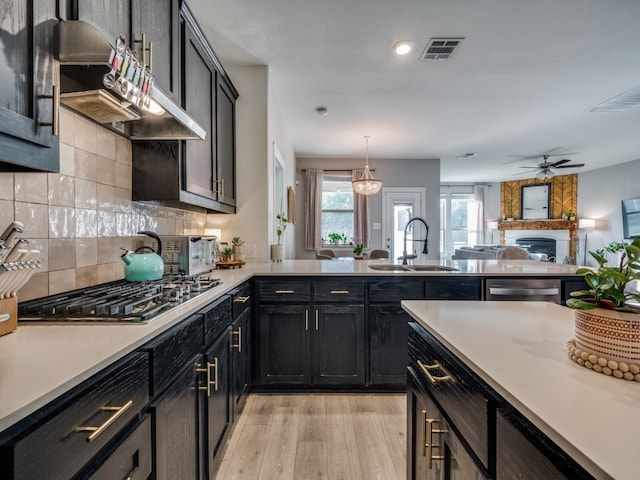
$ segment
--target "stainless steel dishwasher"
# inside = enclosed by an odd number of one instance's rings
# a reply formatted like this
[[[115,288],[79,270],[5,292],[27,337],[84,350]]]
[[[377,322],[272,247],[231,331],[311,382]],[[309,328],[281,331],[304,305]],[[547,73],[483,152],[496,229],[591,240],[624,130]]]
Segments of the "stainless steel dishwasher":
[[[495,301],[548,301],[561,304],[561,281],[558,279],[537,279],[515,278],[489,278],[485,280],[484,299]]]

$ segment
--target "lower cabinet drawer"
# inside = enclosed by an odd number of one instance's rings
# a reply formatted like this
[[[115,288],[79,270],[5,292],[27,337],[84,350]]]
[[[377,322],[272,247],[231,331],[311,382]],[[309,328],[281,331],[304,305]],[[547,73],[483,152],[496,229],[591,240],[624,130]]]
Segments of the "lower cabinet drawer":
[[[232,309],[233,319],[237,318],[247,309],[251,306],[251,286],[249,282],[248,282],[229,293],[232,299]]]
[[[311,281],[307,279],[293,278],[276,278],[272,279],[258,279],[256,283],[260,302],[270,302],[309,303],[311,300]]]
[[[17,438],[0,447],[0,476],[4,480],[68,480],[83,468],[126,425],[136,417],[149,400],[148,355],[144,353],[136,353],[128,356],[117,364],[98,374],[95,381],[81,387],[81,391],[75,391],[63,396],[49,407],[44,407],[48,412],[36,412],[36,417],[42,414],[43,420]]]
[[[204,317],[204,347],[209,346],[214,340],[218,338],[231,322],[232,308],[231,296],[225,295],[204,307],[200,312]]]
[[[492,410],[488,394],[466,368],[458,363],[439,346],[420,326],[413,322],[409,326],[409,365],[417,374],[418,379],[431,394],[439,404],[448,421],[454,425],[467,442],[484,467],[489,469],[490,461],[490,442],[489,431],[490,417]]]
[[[314,291],[314,302],[340,303],[348,303],[360,304],[364,303],[365,292],[364,279],[334,278],[328,279],[318,279],[314,281],[315,288]]]
[[[151,419],[149,415],[145,415],[142,421],[131,434],[127,436],[94,473],[85,478],[92,480],[112,480],[116,479],[139,480],[144,480],[148,479],[152,471],[152,438]]]

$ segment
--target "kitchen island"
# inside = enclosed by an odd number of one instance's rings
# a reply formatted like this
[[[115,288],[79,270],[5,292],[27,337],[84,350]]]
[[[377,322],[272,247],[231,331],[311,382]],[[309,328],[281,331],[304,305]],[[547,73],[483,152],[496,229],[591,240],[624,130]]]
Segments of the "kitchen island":
[[[500,430],[501,421],[500,408],[505,405],[525,422],[539,431],[595,478],[636,479],[640,470],[640,457],[637,453],[637,446],[640,442],[640,383],[616,379],[587,369],[571,361],[567,355],[567,341],[573,338],[573,310],[558,305],[539,302],[469,302],[403,301],[403,307],[417,323],[414,330],[434,339],[436,344],[487,387],[489,411],[494,404],[494,414],[489,414],[489,424],[481,440],[497,446],[496,451],[497,460],[490,457],[486,463],[489,471],[501,465]],[[447,388],[444,381],[435,397]],[[498,441],[494,439],[496,416]],[[445,411],[449,406],[443,401],[440,405]]]

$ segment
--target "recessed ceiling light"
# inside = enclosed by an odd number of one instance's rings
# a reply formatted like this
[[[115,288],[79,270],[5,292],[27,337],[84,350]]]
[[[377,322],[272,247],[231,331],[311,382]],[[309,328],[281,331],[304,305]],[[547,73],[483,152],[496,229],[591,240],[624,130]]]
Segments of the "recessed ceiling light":
[[[412,51],[413,47],[413,43],[409,41],[404,40],[398,42],[393,46],[393,50],[396,55],[402,56],[406,55]]]

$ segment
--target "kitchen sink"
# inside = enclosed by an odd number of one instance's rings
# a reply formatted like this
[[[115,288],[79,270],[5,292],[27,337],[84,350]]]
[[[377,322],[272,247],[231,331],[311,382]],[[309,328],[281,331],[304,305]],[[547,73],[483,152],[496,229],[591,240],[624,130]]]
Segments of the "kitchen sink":
[[[380,265],[369,265],[369,268],[380,271],[389,271],[396,272],[409,271],[407,272],[416,271],[434,272],[445,271],[458,271],[458,269],[452,267],[437,265],[399,265],[384,264]]]

